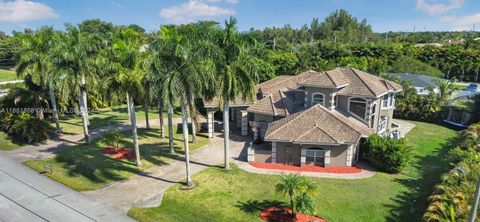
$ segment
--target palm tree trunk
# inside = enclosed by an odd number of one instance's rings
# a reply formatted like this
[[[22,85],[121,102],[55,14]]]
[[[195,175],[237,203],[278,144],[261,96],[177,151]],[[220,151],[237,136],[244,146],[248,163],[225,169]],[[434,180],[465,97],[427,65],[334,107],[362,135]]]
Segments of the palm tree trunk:
[[[87,89],[86,80],[84,74],[82,74],[81,77],[81,82],[84,94],[83,92],[82,96],[83,102],[85,109],[86,121],[88,126],[90,126],[89,117],[88,107],[87,94]]]
[[[228,170],[230,169],[230,158],[229,129],[229,103],[227,95],[224,95],[224,106],[223,115],[224,135],[224,167],[227,171]]]
[[[86,101],[87,103],[86,96],[86,84],[85,77],[82,73],[81,78],[81,89],[79,101],[80,109],[82,117],[83,127],[84,131],[85,141],[87,144],[90,143],[90,140],[88,128],[88,121],[87,106]]]
[[[187,104],[185,100],[184,99],[181,103],[182,109],[182,128],[184,143],[185,160],[186,166],[186,186],[192,186],[193,184],[191,176],[190,167],[189,147],[188,122],[187,114],[188,114]]]
[[[135,108],[134,104],[133,97],[129,95],[129,105],[128,109],[130,110],[130,116],[132,131],[133,137],[133,141],[135,152],[136,163],[137,167],[142,165],[141,161],[140,160],[140,156],[138,140],[137,128],[136,123]]]
[[[169,145],[170,153],[172,154],[176,153],[175,152],[173,144],[173,108],[170,106],[168,109],[168,121],[169,139]]]
[[[192,125],[192,143],[196,144],[197,142],[197,137],[196,132],[197,134],[196,127],[196,115],[195,111],[196,112],[193,102],[194,98],[192,94],[191,96],[190,105],[189,109],[191,125]]]
[[[130,107],[129,94],[127,91],[126,96],[127,108],[128,116],[130,117],[131,116],[130,109]]]
[[[53,112],[53,116],[55,121],[56,126],[56,130],[57,134],[61,134],[61,130],[59,121],[59,117],[57,107],[55,95],[53,85],[50,81],[49,86],[49,91],[52,108]]]
[[[159,112],[160,128],[160,135],[163,140],[165,137],[164,127],[163,110],[163,102],[160,98],[159,103]]]
[[[145,115],[146,127],[148,129],[150,129],[149,116],[149,106],[148,104],[144,104],[143,108],[144,108]]]

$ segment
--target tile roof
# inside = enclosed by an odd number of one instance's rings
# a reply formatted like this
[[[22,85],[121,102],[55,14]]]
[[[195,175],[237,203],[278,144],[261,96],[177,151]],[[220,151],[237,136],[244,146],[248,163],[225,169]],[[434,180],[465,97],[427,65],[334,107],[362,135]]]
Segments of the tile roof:
[[[307,109],[288,116],[287,117],[273,122],[269,124],[265,137],[265,141],[289,141],[295,143],[310,143],[331,144],[356,143],[360,137],[369,135],[373,133],[373,130],[366,125],[354,119],[349,118],[338,112],[329,110],[321,105],[316,105]]]
[[[363,71],[358,70],[353,68],[337,68],[333,70],[335,70],[342,73],[345,77],[347,79],[348,85],[338,91],[338,95],[353,95],[371,97],[378,97],[386,93],[391,92],[396,92],[402,90],[402,86],[392,81],[386,80],[377,76],[369,74]]]
[[[338,88],[338,94],[352,96],[377,97],[389,92],[396,92],[403,89],[400,85],[392,81],[386,80],[381,78],[353,68],[338,68],[324,72],[319,72],[311,70],[301,73],[295,76],[288,75],[280,76],[257,85],[255,91],[262,94],[264,98],[258,98],[254,103],[246,102],[239,96],[235,101],[231,101],[231,106],[250,106],[248,111],[274,115],[288,115],[286,113],[298,108],[296,104],[288,104],[295,100],[289,97],[287,92],[291,90],[295,90],[303,86],[310,86],[328,88]],[[218,107],[220,103],[218,99],[204,102],[206,107]]]

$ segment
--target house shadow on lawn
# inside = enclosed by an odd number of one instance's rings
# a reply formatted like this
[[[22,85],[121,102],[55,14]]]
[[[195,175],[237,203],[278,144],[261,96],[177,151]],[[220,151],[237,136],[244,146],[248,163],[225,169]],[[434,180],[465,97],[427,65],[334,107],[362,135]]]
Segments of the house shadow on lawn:
[[[258,214],[263,210],[267,208],[275,206],[276,207],[287,207],[287,203],[283,201],[273,200],[264,200],[258,201],[260,200],[253,200],[251,199],[244,202],[238,201],[236,205],[237,208],[248,214]]]
[[[404,169],[403,175],[399,175],[394,181],[403,185],[409,189],[408,191],[404,191],[392,199],[394,200],[394,204],[384,205],[390,209],[390,213],[386,221],[420,221],[426,209],[428,203],[427,198],[432,194],[434,186],[439,182],[443,173],[447,172],[451,168],[447,159],[446,158],[449,150],[458,145],[458,138],[452,138],[441,145],[434,153],[422,157],[417,155],[415,158],[420,160]]]

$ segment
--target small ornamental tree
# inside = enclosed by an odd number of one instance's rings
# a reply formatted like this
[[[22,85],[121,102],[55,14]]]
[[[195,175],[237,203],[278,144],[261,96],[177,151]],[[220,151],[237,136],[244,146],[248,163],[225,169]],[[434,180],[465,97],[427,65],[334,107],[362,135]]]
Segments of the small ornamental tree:
[[[365,153],[367,160],[375,167],[382,171],[389,173],[400,173],[408,164],[412,157],[412,152],[411,147],[407,145],[403,139],[390,139],[377,135],[373,135],[368,138],[367,145],[367,149]]]
[[[119,147],[119,143],[122,139],[123,135],[120,133],[114,130],[109,130],[107,133],[106,132],[102,138],[102,142],[112,147],[117,148]]]

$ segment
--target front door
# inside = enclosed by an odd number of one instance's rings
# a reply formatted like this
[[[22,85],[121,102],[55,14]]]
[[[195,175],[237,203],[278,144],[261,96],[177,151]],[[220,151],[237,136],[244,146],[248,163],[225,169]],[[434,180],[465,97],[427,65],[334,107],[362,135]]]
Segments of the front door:
[[[289,165],[293,165],[293,147],[289,146],[287,146],[286,149],[286,154],[285,163],[283,164]]]

